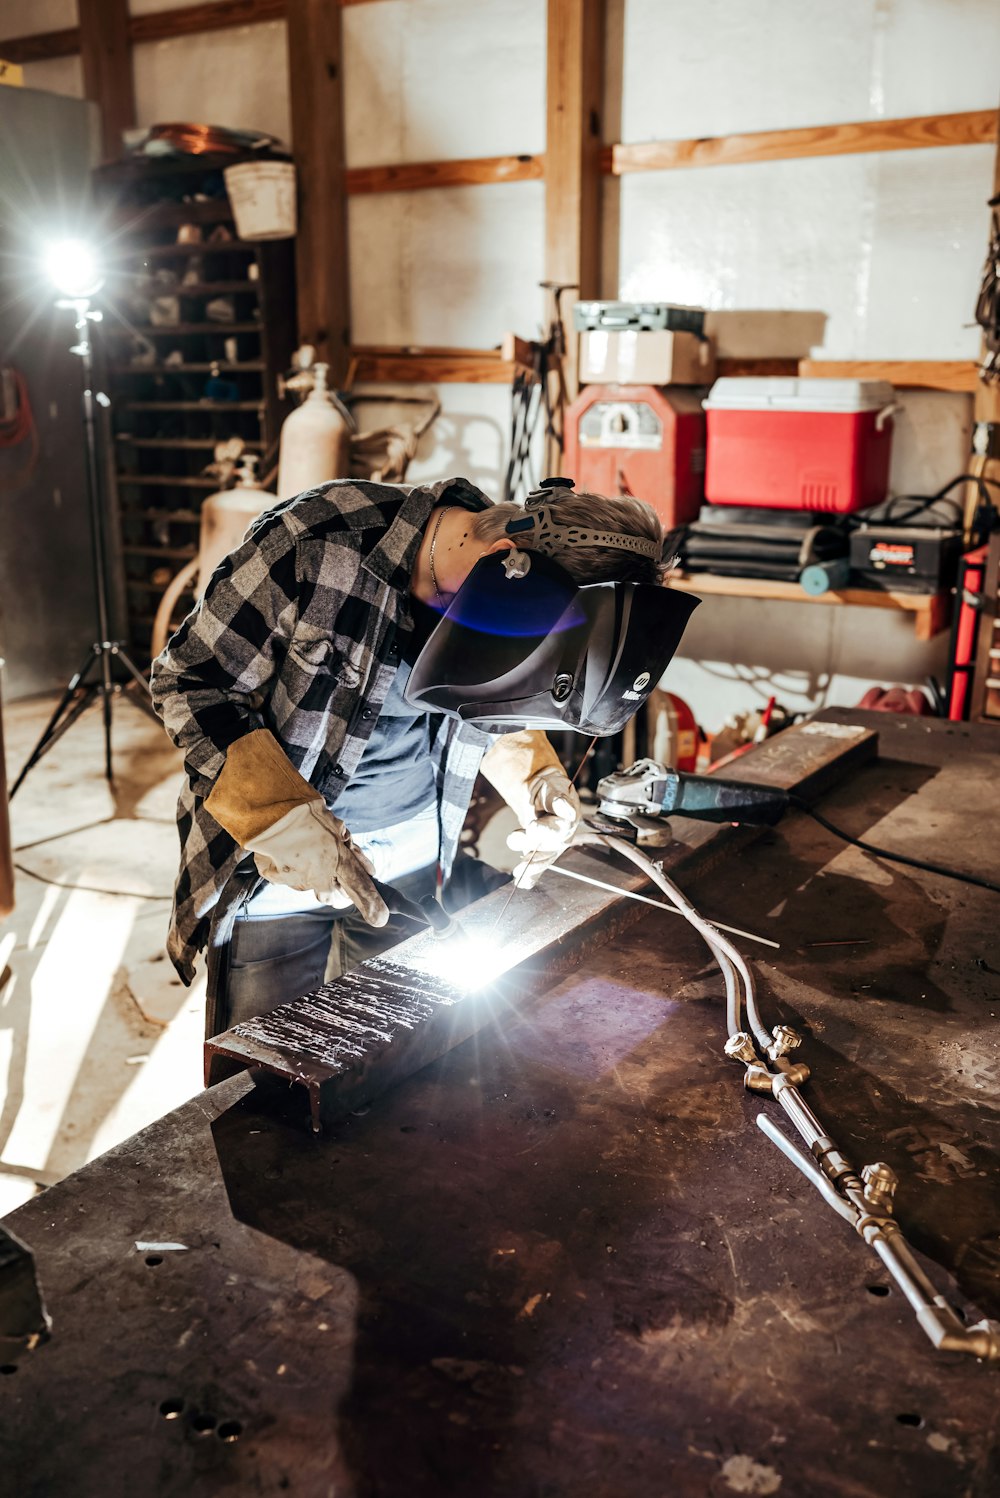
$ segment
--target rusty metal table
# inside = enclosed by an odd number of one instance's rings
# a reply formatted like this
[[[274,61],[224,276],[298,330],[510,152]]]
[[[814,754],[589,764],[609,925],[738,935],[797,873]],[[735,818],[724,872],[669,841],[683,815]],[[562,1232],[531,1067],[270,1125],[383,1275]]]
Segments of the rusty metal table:
[[[14,1213],[9,1225],[33,1247],[55,1327],[50,1343],[3,1366],[0,1385],[0,1487],[22,1498],[252,1494],[610,1498],[781,1493],[782,1498],[986,1498],[1000,1492],[1000,1369],[934,1352],[874,1257],[752,1125],[761,1105],[723,1056],[722,986],[696,936],[681,922],[653,913],[538,996],[516,1024],[483,1032],[319,1139],[309,1133],[300,1096],[265,1096],[241,1076],[219,1085]],[[795,815],[691,889],[704,912],[780,941],[782,950],[755,957],[766,1015],[802,1026],[814,1077],[807,1094],[832,1132],[859,1162],[883,1157],[902,1175],[897,1214],[939,1287],[968,1317],[1000,1316],[998,896],[868,857]],[[824,813],[858,835],[996,879],[1000,833],[994,730],[852,713],[881,732],[881,758],[823,801]],[[185,1251],[137,1252],[135,1241],[180,1241]]]

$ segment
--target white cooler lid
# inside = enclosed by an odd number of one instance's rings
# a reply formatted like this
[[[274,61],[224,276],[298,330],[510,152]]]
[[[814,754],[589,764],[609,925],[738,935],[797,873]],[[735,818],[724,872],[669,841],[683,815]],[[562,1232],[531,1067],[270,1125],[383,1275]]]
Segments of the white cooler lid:
[[[880,409],[893,403],[895,396],[893,386],[887,382],[871,380],[780,377],[727,377],[716,381],[704,403],[706,409],[772,410],[849,413]]]

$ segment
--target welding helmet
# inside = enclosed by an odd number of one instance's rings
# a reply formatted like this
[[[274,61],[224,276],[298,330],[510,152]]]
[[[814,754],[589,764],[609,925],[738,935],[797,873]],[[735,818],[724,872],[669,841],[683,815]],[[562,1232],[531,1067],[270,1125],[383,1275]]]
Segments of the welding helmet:
[[[491,553],[479,561],[458,590],[415,661],[404,694],[411,705],[448,714],[488,732],[507,733],[522,728],[574,730],[589,736],[617,733],[647,699],[675,651],[698,599],[660,586],[619,581],[580,585],[553,559],[533,550],[526,571],[511,565],[511,553]]]

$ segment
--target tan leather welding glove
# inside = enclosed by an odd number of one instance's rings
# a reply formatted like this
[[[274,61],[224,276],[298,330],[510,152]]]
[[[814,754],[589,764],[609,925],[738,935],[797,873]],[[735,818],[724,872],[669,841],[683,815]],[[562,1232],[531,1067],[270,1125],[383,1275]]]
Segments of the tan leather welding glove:
[[[232,743],[227,753],[226,762],[204,806],[240,846],[253,853],[258,872],[269,881],[298,890],[313,892],[322,903],[343,909],[353,904],[368,924],[377,928],[386,924],[390,912],[372,882],[372,865],[353,844],[348,827],[328,810],[320,793],[298,773],[269,731],[261,728]]]
[[[526,856],[514,871],[514,880],[521,888],[532,888],[540,876],[573,842],[582,814],[579,797],[546,735],[541,730],[524,730],[499,738],[487,752],[481,766],[482,772],[516,813],[521,826],[508,837],[508,846]]]

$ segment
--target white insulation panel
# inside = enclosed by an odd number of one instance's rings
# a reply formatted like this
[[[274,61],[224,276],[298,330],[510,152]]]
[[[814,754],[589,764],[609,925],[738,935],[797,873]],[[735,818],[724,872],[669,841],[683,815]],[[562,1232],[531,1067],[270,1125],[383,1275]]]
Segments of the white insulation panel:
[[[197,122],[266,132],[287,143],[291,139],[286,28],[283,20],[180,37],[136,46],[133,53],[138,125],[142,126],[173,121]]]
[[[77,25],[77,0],[0,0],[0,39],[49,31],[67,29]]]
[[[624,64],[621,140],[630,141],[699,137],[996,107],[1000,52],[1000,7],[992,0],[750,0],[624,0],[613,0],[609,15],[609,52],[622,45]]]
[[[488,0],[470,7],[467,0],[381,0],[377,5],[349,5],[344,12],[344,50],[346,154],[348,166],[540,152],[545,145],[545,0]]]
[[[542,313],[542,294],[537,287],[543,255],[544,201],[541,183],[531,182],[355,197],[349,201],[349,218],[353,341],[358,344],[423,345],[490,348],[498,345],[507,329],[532,337]]]
[[[0,0],[0,58],[4,55],[3,38],[68,29],[77,25],[77,0]],[[75,98],[84,98],[82,61],[78,55],[55,58],[24,65],[24,87]]]
[[[825,331],[814,347],[821,356],[844,359],[959,359],[976,357],[979,338],[972,317],[981,272],[994,153],[990,145],[820,158],[628,175],[621,180],[618,283],[623,298],[669,299],[718,309],[804,310],[825,317]]]

